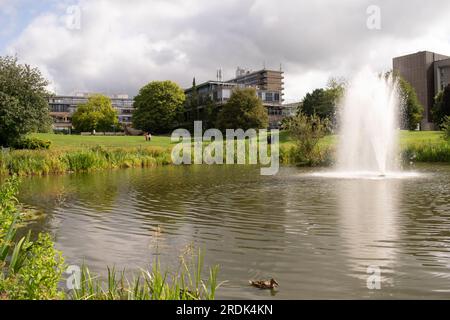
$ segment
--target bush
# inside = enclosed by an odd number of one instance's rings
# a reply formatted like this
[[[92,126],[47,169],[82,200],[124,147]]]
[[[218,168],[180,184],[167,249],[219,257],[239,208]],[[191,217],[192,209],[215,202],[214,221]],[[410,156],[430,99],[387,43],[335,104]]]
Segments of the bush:
[[[318,146],[319,141],[330,131],[330,121],[321,118],[315,115],[309,116],[301,113],[298,115],[290,119],[285,125],[284,129],[288,130],[295,143],[295,147],[289,151],[289,157],[292,161],[300,164],[313,165],[323,164],[323,162],[328,162],[331,157],[331,152],[328,150],[321,150]]]
[[[446,140],[450,140],[450,116],[445,116],[442,123],[441,128],[442,132],[443,130],[444,137]]]
[[[59,299],[65,296],[57,287],[64,269],[64,261],[60,252],[54,249],[54,244],[49,234],[43,233],[39,234],[36,241],[30,241],[31,233],[24,237],[16,239],[16,233],[19,227],[19,223],[24,221],[18,209],[18,202],[16,196],[18,188],[18,181],[15,176],[7,181],[0,189],[0,299]]]
[[[39,138],[28,137],[27,137],[19,139],[14,145],[14,148],[17,149],[39,150],[45,149],[49,149],[51,145],[51,141],[38,139]]]

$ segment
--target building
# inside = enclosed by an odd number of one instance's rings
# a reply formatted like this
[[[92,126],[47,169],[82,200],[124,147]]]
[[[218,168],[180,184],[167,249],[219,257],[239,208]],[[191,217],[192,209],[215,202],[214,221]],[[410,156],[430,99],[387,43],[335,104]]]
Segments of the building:
[[[283,117],[292,117],[296,115],[300,110],[304,104],[300,101],[296,102],[294,102],[283,104],[283,109],[282,113]]]
[[[434,63],[435,85],[435,94],[436,94],[450,84],[450,59],[444,59],[446,60],[441,60],[437,61]]]
[[[201,118],[206,106],[207,101],[212,101],[219,109],[230,97],[234,88],[241,87],[250,87],[255,88],[258,96],[267,110],[269,117],[269,126],[272,128],[277,128],[283,116],[283,98],[284,82],[283,71],[278,71],[262,69],[254,72],[244,69],[238,67],[236,71],[236,77],[230,80],[222,81],[222,71],[218,69],[216,81],[209,81],[196,85],[196,91],[199,103],[198,110],[200,119]],[[193,113],[198,111],[191,110],[188,104],[186,106],[185,120],[188,121],[195,119]],[[193,88],[185,89],[186,101],[193,95]]]
[[[49,98],[50,115],[53,117],[53,129],[56,131],[66,131],[70,132],[72,128],[72,124],[71,119],[78,106],[87,102],[89,97],[93,94],[80,93],[72,96],[53,96]],[[133,99],[131,99],[126,95],[115,95],[110,97],[113,107],[117,110],[119,123],[125,125],[131,124],[133,107]]]
[[[419,100],[424,107],[424,116],[421,125],[421,130],[430,130],[435,129],[432,120],[431,112],[434,102],[434,98],[436,94],[441,88],[444,83],[449,83],[450,57],[432,52],[424,51],[395,58],[393,60],[393,70],[398,73],[415,88]]]

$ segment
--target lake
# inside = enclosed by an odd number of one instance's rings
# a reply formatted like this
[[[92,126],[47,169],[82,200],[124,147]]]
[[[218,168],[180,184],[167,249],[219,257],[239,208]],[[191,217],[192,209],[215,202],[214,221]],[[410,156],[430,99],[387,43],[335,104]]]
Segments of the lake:
[[[45,213],[28,227],[36,231],[49,231],[55,236],[57,248],[62,250],[67,263],[81,265],[84,261],[93,272],[105,275],[107,265],[131,271],[149,267],[158,256],[164,265],[176,267],[181,253],[190,245],[204,250],[206,265],[220,264],[219,281],[228,280],[217,292],[217,298],[233,299],[388,298],[450,298],[450,166],[419,166],[414,169],[419,176],[402,179],[375,179],[371,180],[327,178],[312,175],[317,169],[282,167],[277,176],[261,176],[257,167],[236,166],[169,166],[146,169],[133,169],[58,176],[23,178],[20,201]],[[248,279],[260,279],[274,277],[281,284],[277,291],[259,290],[248,285]],[[381,271],[381,290],[369,290],[367,284],[369,265]]]

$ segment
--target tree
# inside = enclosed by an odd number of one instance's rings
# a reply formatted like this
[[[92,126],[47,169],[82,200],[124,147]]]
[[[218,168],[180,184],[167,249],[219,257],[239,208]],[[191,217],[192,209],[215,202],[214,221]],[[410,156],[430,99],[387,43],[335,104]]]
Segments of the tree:
[[[7,56],[5,57],[0,57],[0,145],[7,146],[11,146],[25,135],[31,132],[46,131],[50,129],[52,120],[49,114],[49,109],[48,100],[49,94],[46,89],[48,81],[44,79],[41,73],[37,68],[33,68],[28,65],[22,65],[18,63],[17,58]]]
[[[323,119],[316,115],[309,116],[300,112],[299,114],[286,120],[282,128],[288,131],[295,143],[295,160],[302,163],[314,164],[318,158],[316,154],[318,150],[317,149],[318,144],[321,139],[330,132],[331,125],[328,118]]]
[[[334,79],[330,79],[329,83],[327,88],[315,89],[312,93],[308,93],[305,97],[302,102],[303,105],[301,109],[301,112],[308,116],[316,115],[322,119],[328,119],[334,122],[336,111],[336,107],[343,95],[345,86],[344,82]]]
[[[435,98],[435,102],[432,111],[433,121],[439,126],[443,123],[444,119],[446,116],[450,116],[450,84],[437,94]]]
[[[179,121],[179,117],[183,111],[183,104],[185,100],[185,95],[183,90],[175,83],[171,81],[153,81],[141,88],[134,100],[133,126],[138,129],[148,132],[164,133],[175,127]]]
[[[268,127],[268,116],[267,111],[258,97],[254,88],[243,88],[245,89],[236,88],[233,92],[230,98],[219,113],[217,117],[217,121],[216,125],[222,130],[229,129],[241,129],[246,130],[251,128],[256,129]]]
[[[411,86],[412,85],[400,76],[397,76],[399,85],[401,102],[400,107],[401,121],[400,125],[402,129],[415,130],[423,117],[423,113],[424,109],[417,97],[416,90]]]
[[[77,131],[84,132],[103,131],[103,132],[111,130],[113,126],[118,125],[117,112],[113,107],[110,98],[99,94],[89,97],[88,102],[79,106],[74,114],[73,113],[72,122],[74,127]]]
[[[195,120],[199,120],[200,116],[199,115],[199,98],[197,90],[195,77],[194,76],[192,87],[191,94],[188,101],[189,107],[193,115],[194,119]]]

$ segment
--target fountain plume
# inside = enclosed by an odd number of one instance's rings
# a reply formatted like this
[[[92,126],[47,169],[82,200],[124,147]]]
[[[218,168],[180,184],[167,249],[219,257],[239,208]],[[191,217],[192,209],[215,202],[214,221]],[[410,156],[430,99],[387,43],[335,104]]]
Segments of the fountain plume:
[[[400,102],[397,82],[392,75],[386,76],[378,75],[368,68],[364,68],[353,79],[349,84],[342,102],[339,115],[340,133],[337,164],[337,171],[365,175],[376,175],[383,176],[398,169],[397,159],[398,129],[398,114]]]

